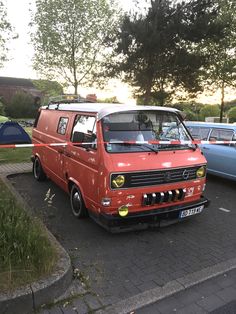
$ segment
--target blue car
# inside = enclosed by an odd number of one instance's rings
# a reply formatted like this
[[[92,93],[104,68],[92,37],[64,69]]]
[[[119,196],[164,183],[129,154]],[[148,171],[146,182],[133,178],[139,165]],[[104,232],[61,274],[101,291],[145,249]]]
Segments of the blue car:
[[[203,153],[207,160],[207,171],[212,174],[236,181],[236,144],[201,144],[200,147]],[[211,141],[217,140],[218,141],[236,141],[236,124],[211,123],[205,122],[191,122],[189,121],[184,123],[194,139],[198,139],[202,140]]]

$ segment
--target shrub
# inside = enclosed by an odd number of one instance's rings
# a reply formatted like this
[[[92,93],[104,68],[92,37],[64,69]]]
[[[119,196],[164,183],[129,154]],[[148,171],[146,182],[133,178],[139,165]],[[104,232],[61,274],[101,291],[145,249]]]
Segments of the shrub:
[[[12,98],[9,104],[5,107],[6,112],[10,117],[15,118],[34,118],[36,114],[37,110],[37,109],[34,105],[34,100],[32,96],[31,95],[21,91],[18,91]]]
[[[228,112],[228,116],[230,124],[231,123],[236,122],[236,107],[231,108]]]
[[[198,115],[192,111],[188,109],[183,111],[186,115],[185,121],[186,120],[193,121],[197,121],[198,119]]]
[[[0,99],[0,115],[4,116],[5,114],[5,107],[3,103],[2,103]]]
[[[205,120],[206,117],[219,117],[220,113],[220,109],[218,105],[205,105],[200,111],[200,116],[202,120]]]

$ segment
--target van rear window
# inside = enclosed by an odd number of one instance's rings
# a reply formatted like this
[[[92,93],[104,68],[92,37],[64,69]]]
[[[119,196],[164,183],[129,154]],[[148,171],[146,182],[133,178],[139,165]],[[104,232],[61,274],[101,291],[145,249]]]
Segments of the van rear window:
[[[59,120],[57,131],[58,134],[65,135],[67,126],[69,119],[65,117],[61,117]]]
[[[41,111],[40,109],[37,113],[36,119],[35,119],[33,127],[36,128],[37,127],[41,112]]]

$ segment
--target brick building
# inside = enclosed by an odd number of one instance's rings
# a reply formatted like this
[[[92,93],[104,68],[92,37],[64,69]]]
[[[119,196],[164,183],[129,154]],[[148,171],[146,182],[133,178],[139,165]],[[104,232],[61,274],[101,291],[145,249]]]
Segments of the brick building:
[[[19,91],[24,92],[31,95],[32,97],[37,98],[41,98],[42,96],[42,92],[37,89],[34,85],[30,79],[17,78],[9,77],[0,77],[0,99],[2,99],[5,103],[9,103],[10,102],[12,97]]]

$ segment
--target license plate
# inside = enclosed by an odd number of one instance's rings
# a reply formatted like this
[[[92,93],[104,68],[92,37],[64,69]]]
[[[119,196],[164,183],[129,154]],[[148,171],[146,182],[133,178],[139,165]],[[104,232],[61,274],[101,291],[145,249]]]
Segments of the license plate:
[[[201,213],[204,208],[204,205],[201,205],[203,206],[199,206],[191,209],[181,211],[179,216],[180,218],[184,218],[189,216]]]

